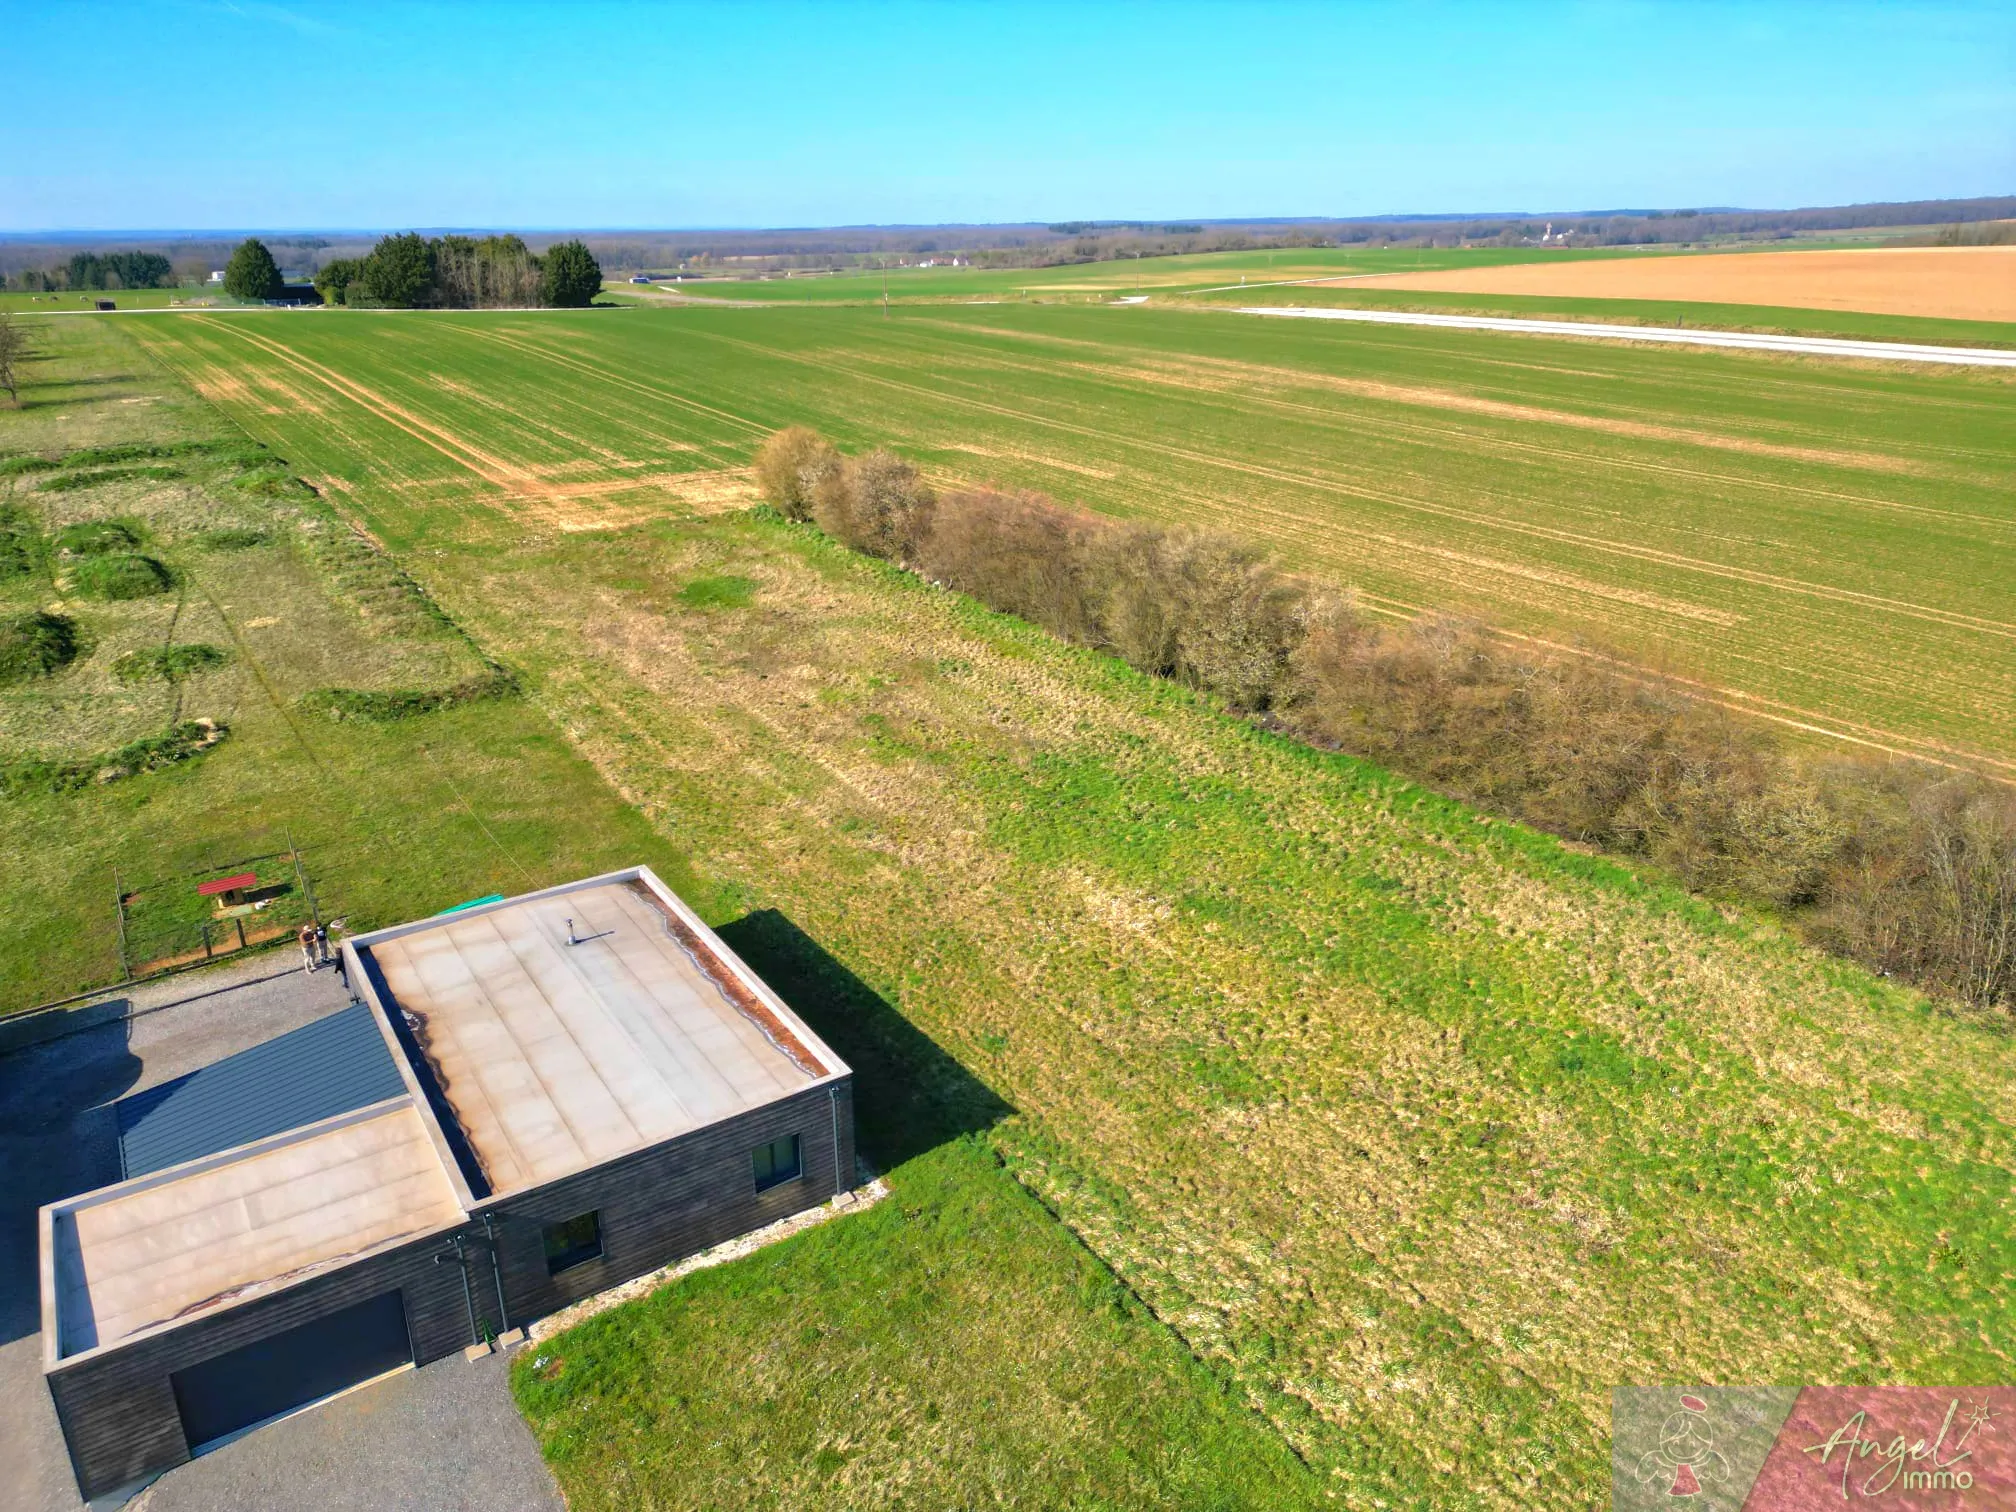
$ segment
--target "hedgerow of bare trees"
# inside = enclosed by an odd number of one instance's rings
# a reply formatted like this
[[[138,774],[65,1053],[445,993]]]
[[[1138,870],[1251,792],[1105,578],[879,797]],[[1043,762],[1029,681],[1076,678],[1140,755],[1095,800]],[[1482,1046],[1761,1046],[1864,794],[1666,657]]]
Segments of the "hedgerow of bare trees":
[[[846,458],[816,432],[796,426],[770,437],[756,460],[763,496],[791,520],[810,520],[836,539],[1139,668],[1207,691],[1306,740],[1364,756],[1480,806],[1615,853],[1648,858],[1702,894],[1774,907],[1821,946],[1969,1005],[2016,1011],[2016,793],[1973,775],[1918,764],[1815,759],[1789,750],[1772,732],[1605,657],[1536,650],[1473,622],[1431,613],[1402,626],[1368,621],[1345,595],[1283,571],[1254,545],[1225,534],[1111,519],[1061,508],[1039,494],[975,490],[936,494],[908,462],[884,450]]]

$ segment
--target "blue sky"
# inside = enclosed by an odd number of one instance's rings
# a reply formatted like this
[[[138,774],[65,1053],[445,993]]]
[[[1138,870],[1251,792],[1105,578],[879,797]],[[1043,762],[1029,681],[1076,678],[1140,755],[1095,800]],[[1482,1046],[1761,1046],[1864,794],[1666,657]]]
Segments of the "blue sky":
[[[1810,204],[2016,192],[2016,4],[1642,4],[848,5],[381,4],[181,0],[102,6],[0,0],[10,104],[0,115],[0,230],[75,228],[702,227]]]

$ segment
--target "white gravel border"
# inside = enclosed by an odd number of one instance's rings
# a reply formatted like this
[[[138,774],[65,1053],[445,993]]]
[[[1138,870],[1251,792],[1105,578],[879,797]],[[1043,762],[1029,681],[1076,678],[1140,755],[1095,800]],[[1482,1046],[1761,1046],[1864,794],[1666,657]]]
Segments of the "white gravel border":
[[[884,1179],[876,1177],[859,1187],[836,1195],[825,1204],[793,1215],[585,1299],[533,1323],[525,1329],[527,1341],[538,1344],[564,1330],[697,1271],[733,1261],[804,1230],[873,1205],[890,1195]]]

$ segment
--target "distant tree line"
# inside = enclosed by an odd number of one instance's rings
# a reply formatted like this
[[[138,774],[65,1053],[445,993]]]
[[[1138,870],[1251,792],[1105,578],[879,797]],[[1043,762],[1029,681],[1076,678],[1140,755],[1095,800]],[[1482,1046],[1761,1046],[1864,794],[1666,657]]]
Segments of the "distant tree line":
[[[326,303],[379,308],[488,308],[537,306],[586,307],[600,291],[603,274],[595,256],[578,240],[560,242],[537,256],[515,234],[477,238],[452,235],[430,239],[413,232],[382,237],[367,256],[355,259],[333,259],[315,274],[314,285]]]
[[[845,457],[817,433],[795,427],[770,437],[756,459],[763,496],[789,519],[813,522],[834,538],[1151,673],[1210,691],[1261,720],[1313,743],[1365,756],[1448,793],[1563,836],[1655,862],[1699,892],[1777,909],[1818,945],[1967,1004],[2016,1012],[2016,793],[1977,776],[1918,764],[1822,759],[1794,753],[1768,731],[1605,658],[1539,652],[1463,620],[1433,614],[1397,628],[1367,622],[1348,596],[1282,571],[1249,543],[1221,534],[1067,511],[1037,493],[934,492],[910,463],[883,449]]]
[[[151,252],[134,251],[103,254],[80,252],[70,258],[67,269],[68,288],[107,290],[152,288],[171,286],[174,274],[173,265],[167,257]]]
[[[1939,246],[1975,246],[2016,244],[2016,219],[1970,224],[1955,224],[1944,227],[1931,238],[1931,244]]]
[[[715,273],[872,269],[914,261],[918,256],[959,255],[982,267],[1039,266],[1220,251],[1319,246],[1452,247],[1535,243],[1553,226],[1552,246],[1647,245],[1776,239],[1835,230],[1935,227],[2016,218],[2016,196],[1773,210],[1742,210],[1704,207],[1507,215],[1403,216],[1199,222],[1063,221],[1039,224],[631,233],[589,238],[603,267],[620,272],[685,268]]]
[[[108,253],[82,252],[73,254],[64,264],[45,268],[23,268],[6,279],[5,286],[35,292],[70,290],[113,290],[170,287],[176,282],[175,265],[164,255],[144,251],[125,251]]]

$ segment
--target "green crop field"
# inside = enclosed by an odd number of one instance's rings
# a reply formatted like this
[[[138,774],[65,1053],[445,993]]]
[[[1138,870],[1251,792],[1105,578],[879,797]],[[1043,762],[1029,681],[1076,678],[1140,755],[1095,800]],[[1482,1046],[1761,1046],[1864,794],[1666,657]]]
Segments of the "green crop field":
[[[177,317],[122,327],[382,542],[687,865],[682,884],[862,1071],[864,1149],[892,1168],[889,1204],[565,1333],[516,1367],[520,1401],[578,1505],[1082,1505],[1601,1506],[1607,1498],[1609,1386],[1644,1381],[1995,1380],[2009,1374],[2016,1052],[2007,1034],[1800,948],[1778,929],[1224,716],[1215,707],[743,507],[750,447],[772,425],[807,419],[853,444],[892,439],[944,476],[1041,484],[1112,510],[1233,523],[1392,605],[1468,603],[1550,636],[1595,633],[1757,701],[1815,703],[1835,725],[2008,756],[2006,386],[1992,380],[1445,333],[1300,331],[1218,315],[1018,307],[996,311],[610,311],[544,316]],[[995,1156],[1174,1334],[1172,1342],[1003,1187]],[[1218,1389],[1295,1448],[1306,1478],[1248,1439]],[[919,1307],[863,1307],[864,1273]]]
[[[1596,645],[1689,681],[1738,708],[1873,747],[2016,770],[2016,476],[2016,383],[2006,376],[1467,332],[1270,321],[1227,313],[1006,305],[981,309],[633,309],[530,316],[246,315],[134,320],[134,336],[334,490],[397,478],[402,499],[448,505],[463,528],[568,530],[618,524],[665,508],[746,502],[745,462],[762,433],[797,420],[854,445],[888,442],[918,459],[939,479],[1033,486],[1101,510],[1228,527],[1272,543],[1289,564],[1356,586],[1368,607],[1397,614],[1449,608],[1552,643]]]

